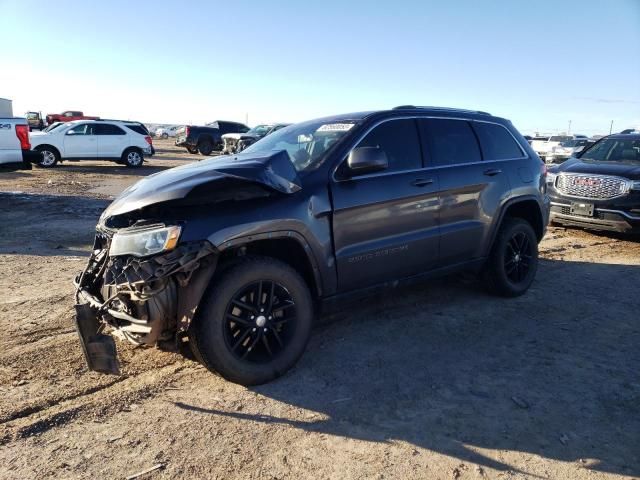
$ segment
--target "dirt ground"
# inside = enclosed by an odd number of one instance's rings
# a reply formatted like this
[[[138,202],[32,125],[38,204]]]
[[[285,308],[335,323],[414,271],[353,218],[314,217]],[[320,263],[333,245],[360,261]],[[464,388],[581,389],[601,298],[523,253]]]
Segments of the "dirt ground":
[[[124,374],[118,377],[87,372],[73,325],[72,277],[83,267],[91,244],[93,227],[109,198],[142,176],[201,158],[173,148],[170,141],[156,141],[158,153],[143,169],[131,170],[105,162],[73,162],[49,170],[0,173],[0,478],[124,478],[158,465],[163,467],[139,478],[339,478],[516,479],[639,478],[640,472],[640,239],[551,227],[540,247],[542,259],[536,282],[525,296],[512,300],[487,296],[480,284],[468,278],[448,278],[353,305],[320,322],[301,361],[289,374],[270,384],[250,389],[226,382],[193,361],[175,354],[118,343]]]

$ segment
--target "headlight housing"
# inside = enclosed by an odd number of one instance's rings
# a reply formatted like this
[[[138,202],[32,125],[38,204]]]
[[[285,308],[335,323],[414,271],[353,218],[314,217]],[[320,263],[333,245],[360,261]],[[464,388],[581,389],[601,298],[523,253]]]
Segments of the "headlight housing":
[[[631,190],[635,190],[640,191],[640,180],[635,180],[637,181],[632,181],[630,187]]]
[[[555,186],[555,182],[557,177],[557,173],[547,172],[546,183],[551,186]]]
[[[173,249],[177,245],[181,231],[181,226],[152,226],[148,228],[131,230],[124,230],[116,232],[112,239],[109,252],[109,256],[130,255],[138,257],[142,257],[155,254]]]

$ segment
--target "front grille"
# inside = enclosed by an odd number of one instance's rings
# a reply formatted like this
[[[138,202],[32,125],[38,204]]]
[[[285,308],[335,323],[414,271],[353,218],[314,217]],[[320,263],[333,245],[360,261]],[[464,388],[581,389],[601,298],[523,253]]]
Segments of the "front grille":
[[[581,198],[592,199],[609,199],[625,195],[629,189],[629,184],[627,180],[617,177],[598,175],[570,174],[561,174],[557,177],[556,184],[556,189],[560,192],[565,195]]]

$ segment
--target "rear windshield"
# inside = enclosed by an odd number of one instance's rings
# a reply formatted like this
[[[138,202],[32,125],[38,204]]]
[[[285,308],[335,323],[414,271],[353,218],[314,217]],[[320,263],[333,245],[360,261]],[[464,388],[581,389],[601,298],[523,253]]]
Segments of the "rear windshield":
[[[552,136],[549,140],[549,141],[554,142],[564,142],[572,139],[571,137],[567,136]]]
[[[640,163],[640,140],[624,139],[604,139],[585,151],[581,158],[583,160],[588,160],[602,162]]]

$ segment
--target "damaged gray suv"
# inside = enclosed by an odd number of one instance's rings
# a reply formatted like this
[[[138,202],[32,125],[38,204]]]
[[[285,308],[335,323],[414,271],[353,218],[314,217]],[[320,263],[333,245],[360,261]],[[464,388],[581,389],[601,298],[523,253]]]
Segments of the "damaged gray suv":
[[[175,351],[188,346],[200,362],[231,381],[251,386],[269,381],[289,370],[304,352],[316,316],[326,303],[353,294],[388,288],[423,278],[466,270],[481,274],[490,290],[504,296],[523,295],[535,278],[538,260],[538,243],[545,233],[549,212],[544,165],[509,121],[482,112],[426,107],[403,106],[391,110],[340,115],[288,126],[259,141],[238,155],[214,158],[148,176],[122,193],[103,213],[98,223],[93,251],[86,268],[76,279],[76,322],[89,369],[107,373],[120,372],[113,335],[139,345],[154,345]]]

